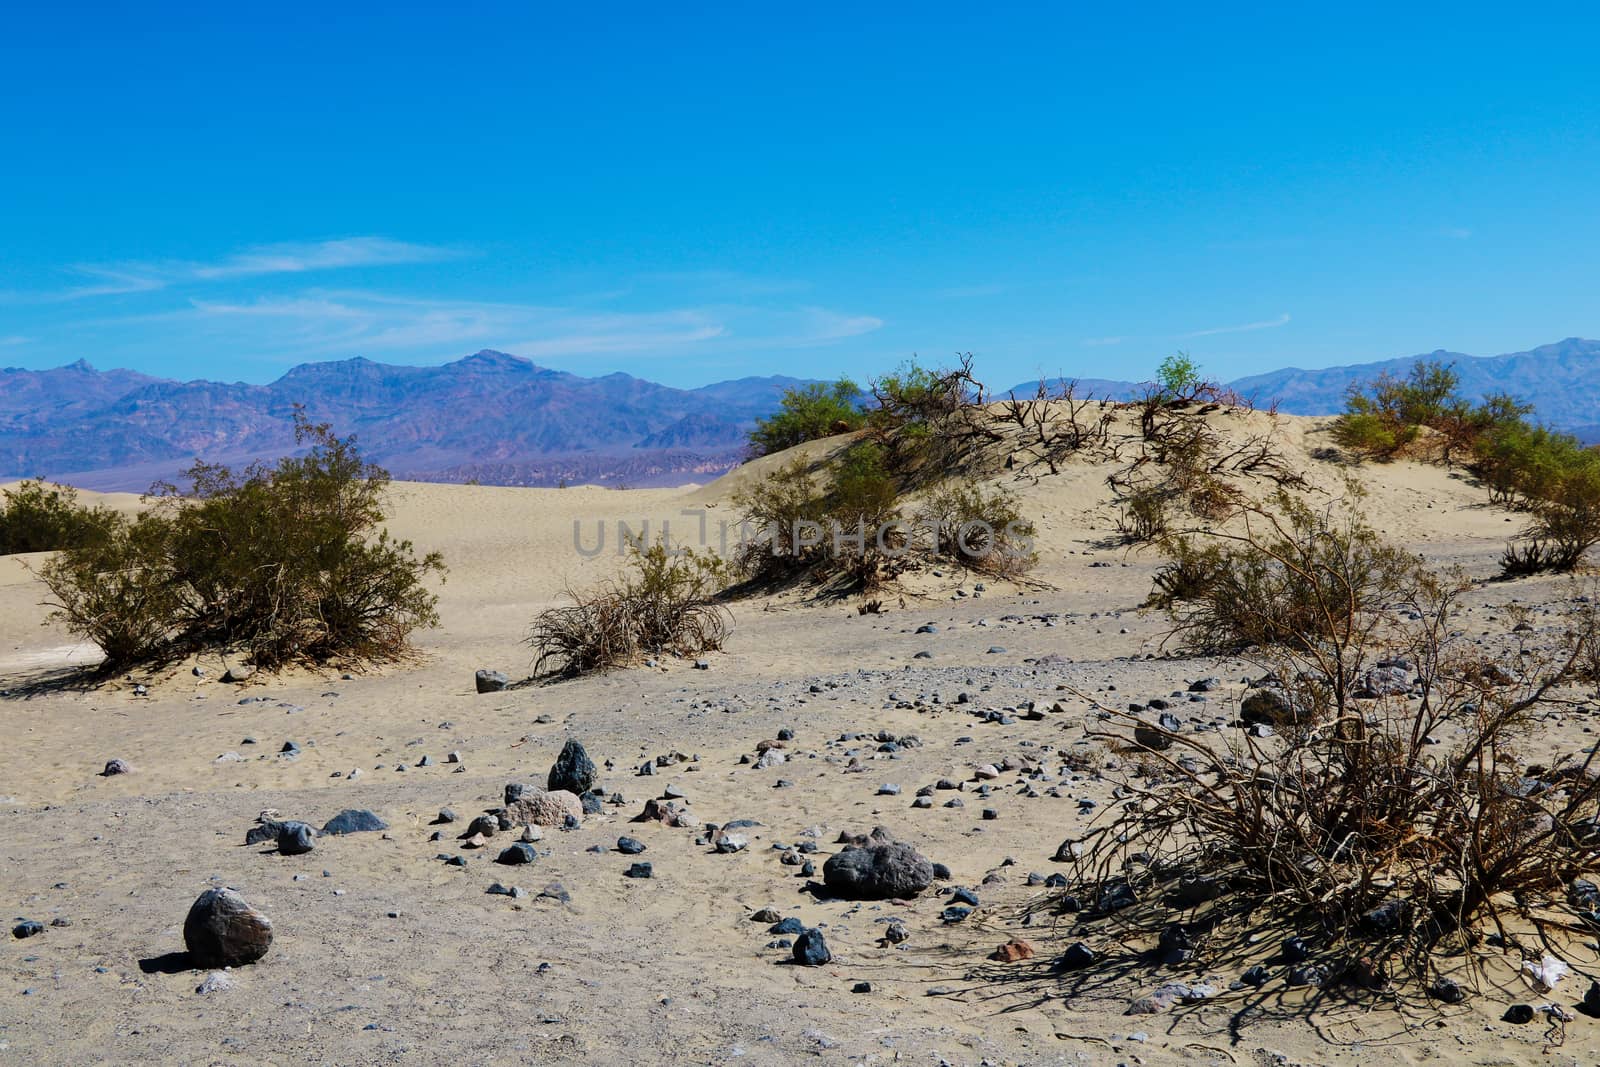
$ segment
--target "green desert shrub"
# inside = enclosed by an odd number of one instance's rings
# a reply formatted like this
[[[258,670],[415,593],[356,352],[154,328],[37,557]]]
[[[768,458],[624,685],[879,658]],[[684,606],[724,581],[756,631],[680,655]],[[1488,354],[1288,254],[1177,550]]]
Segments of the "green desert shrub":
[[[534,672],[573,675],[627,666],[650,654],[688,656],[721,648],[731,625],[731,615],[717,599],[728,583],[728,568],[722,559],[714,554],[657,543],[644,550],[634,546],[624,576],[569,594],[574,603],[542,611],[535,619],[526,642],[535,650]]]
[[[1030,570],[1038,561],[1033,545],[1035,525],[1023,516],[1016,496],[1003,486],[984,487],[973,481],[956,479],[944,483],[929,495],[924,508],[934,554],[954,561],[969,569],[1005,576],[1015,576]]]
[[[756,456],[773,454],[806,442],[860,429],[866,421],[861,406],[863,391],[847,377],[830,384],[814,383],[784,391],[778,411],[768,418],[759,420],[749,435],[751,453]]]
[[[306,454],[239,471],[200,462],[188,471],[186,490],[167,483],[156,488],[153,508],[134,520],[116,522],[91,544],[64,552],[39,572],[54,599],[54,619],[103,648],[108,669],[209,648],[240,651],[255,665],[271,671],[296,662],[353,664],[394,659],[404,654],[413,630],[437,624],[436,599],[426,580],[444,570],[438,553],[418,556],[409,542],[391,538],[382,527],[388,474],[362,458],[353,438],[338,438],[329,427],[297,419],[297,441],[311,444]]]
[[[104,507],[86,507],[79,502],[77,490],[69,486],[50,484],[38,479],[29,479],[0,492],[0,555],[49,551],[81,547],[103,536],[105,532],[116,524],[117,515]]]
[[[734,499],[741,512],[742,542],[735,561],[746,578],[761,582],[785,581],[802,573],[823,581],[841,579],[853,587],[870,590],[891,578],[906,538],[895,524],[900,491],[887,466],[884,448],[874,441],[862,441],[851,447],[824,481],[815,477],[801,460],[773,472]]]
[[[1246,513],[1244,533],[1218,535],[1203,542],[1193,537],[1170,538],[1164,545],[1169,559],[1158,571],[1153,604],[1168,611],[1181,642],[1195,652],[1226,653],[1253,647],[1280,646],[1304,652],[1350,642],[1388,604],[1418,596],[1427,579],[1416,557],[1380,538],[1350,500],[1318,510],[1285,492],[1277,495],[1272,508],[1253,508]]]

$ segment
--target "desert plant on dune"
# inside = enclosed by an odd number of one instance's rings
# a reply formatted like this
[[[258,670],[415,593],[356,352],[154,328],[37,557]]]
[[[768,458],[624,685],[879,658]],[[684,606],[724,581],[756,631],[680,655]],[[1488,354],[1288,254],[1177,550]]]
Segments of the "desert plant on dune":
[[[731,627],[731,614],[717,599],[727,584],[727,566],[718,556],[685,548],[673,549],[660,542],[643,549],[634,547],[623,576],[568,594],[574,603],[545,610],[536,617],[526,641],[535,651],[534,673],[573,675],[627,666],[650,654],[688,656],[720,648]]]
[[[106,530],[115,526],[119,516],[103,506],[87,507],[79,503],[77,491],[74,487],[46,483],[39,479],[29,479],[0,492],[0,555],[52,551],[81,547],[103,536]]]
[[[1309,654],[1325,648],[1337,653],[1379,622],[1384,605],[1416,597],[1432,580],[1413,555],[1383,540],[1365,521],[1358,507],[1359,489],[1352,484],[1346,498],[1318,509],[1280,489],[1269,507],[1252,505],[1243,509],[1240,530],[1218,529],[1204,539],[1191,535],[1170,536],[1163,546],[1169,558],[1158,572],[1153,606],[1168,610],[1174,622],[1173,637],[1193,653],[1229,653],[1252,647],[1286,646]]]
[[[769,455],[809,441],[860,429],[866,421],[861,405],[864,392],[846,376],[830,384],[816,383],[786,390],[781,398],[779,410],[767,418],[759,420],[749,435],[750,452],[756,456]]]
[[[922,509],[932,552],[935,556],[950,559],[971,570],[1002,576],[1014,577],[1029,571],[1037,562],[1037,554],[1033,546],[1034,524],[1023,516],[1016,496],[1003,486],[985,487],[971,480],[951,479],[930,493]]]
[[[1178,961],[1204,966],[1265,956],[1258,944],[1294,934],[1303,940],[1295,985],[1347,980],[1370,987],[1386,984],[1395,965],[1421,980],[1433,978],[1440,955],[1475,948],[1491,930],[1508,950],[1534,950],[1600,922],[1600,893],[1573,878],[1600,865],[1600,772],[1592,752],[1542,767],[1523,762],[1519,742],[1542,714],[1566,701],[1564,686],[1595,657],[1595,627],[1576,622],[1545,646],[1520,641],[1492,659],[1459,628],[1460,580],[1423,573],[1370,540],[1364,527],[1303,516],[1248,532],[1232,551],[1207,555],[1191,594],[1207,602],[1193,610],[1174,605],[1176,627],[1212,647],[1216,633],[1257,640],[1250,656],[1267,675],[1241,705],[1247,719],[1277,726],[1236,735],[1140,721],[1126,710],[1099,706],[1088,733],[1100,741],[1141,751],[1144,773],[1123,783],[1123,798],[1089,834],[1062,846],[1075,874],[1045,908],[1079,908],[1077,934],[1116,942],[1189,946]],[[1222,612],[1215,590],[1253,599],[1246,613]]]
[[[394,540],[382,527],[388,474],[363,460],[354,441],[298,417],[297,440],[311,444],[306,454],[236,472],[217,465],[198,463],[188,472],[188,489],[158,485],[153,507],[135,520],[114,522],[90,544],[63,553],[39,571],[54,600],[52,618],[103,648],[108,669],[212,647],[240,651],[256,666],[274,670],[295,662],[360,664],[403,656],[411,631],[437,623],[436,599],[425,580],[444,571],[437,553],[418,557],[409,542]]]

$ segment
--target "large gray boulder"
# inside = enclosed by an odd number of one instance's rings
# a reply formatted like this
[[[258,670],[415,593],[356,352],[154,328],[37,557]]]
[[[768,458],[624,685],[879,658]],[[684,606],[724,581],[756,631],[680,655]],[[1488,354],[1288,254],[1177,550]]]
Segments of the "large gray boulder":
[[[848,899],[871,900],[913,897],[928,887],[934,879],[933,864],[910,845],[902,842],[890,842],[863,846],[851,846],[829,858],[823,867],[824,885],[837,895]]]
[[[193,962],[199,967],[211,968],[242,965],[255,962],[266,954],[272,942],[272,924],[267,917],[254,909],[234,889],[212,888],[201,894],[191,907],[184,924],[184,940]]]

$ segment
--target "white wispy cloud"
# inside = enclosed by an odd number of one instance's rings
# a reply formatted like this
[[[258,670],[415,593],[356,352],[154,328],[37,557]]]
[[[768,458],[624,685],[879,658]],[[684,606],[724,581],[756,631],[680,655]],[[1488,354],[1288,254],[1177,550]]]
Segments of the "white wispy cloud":
[[[1286,325],[1291,321],[1291,317],[1287,312],[1273,319],[1230,326],[1205,329],[1190,332],[1182,336],[1189,338],[1195,338],[1223,334],[1254,331],[1279,327]]]
[[[1456,226],[1440,228],[1439,236],[1457,240],[1466,240],[1472,238],[1473,232],[1470,228]]]
[[[1090,347],[1097,347],[1121,344],[1125,339],[1120,336],[1109,336],[1107,337],[1086,338],[1081,341],[1082,345]]]
[[[361,236],[314,242],[284,243],[254,247],[234,254],[214,263],[190,263],[168,268],[167,273],[203,280],[214,280],[273,274],[299,273],[346,268],[434,262],[458,257],[461,253],[454,249],[393,240],[374,236]]]
[[[0,292],[0,304],[50,304],[210,284],[245,278],[369,267],[434,262],[460,257],[463,253],[458,249],[393,240],[376,236],[357,236],[312,242],[290,242],[252,246],[211,261],[185,260],[136,261],[108,264],[78,263],[66,269],[85,282],[54,290]]]
[[[0,336],[0,347],[8,347],[21,345],[29,343],[31,338],[20,335],[12,335],[8,336]]]
[[[742,349],[813,347],[864,334],[882,327],[882,319],[817,307],[773,308],[732,305],[629,312],[588,310],[534,304],[413,298],[373,292],[316,290],[292,296],[239,301],[192,300],[184,309],[140,317],[140,321],[160,320],[167,329],[188,331],[257,348],[265,346],[296,356],[350,352],[377,354],[431,349],[444,353],[472,346],[496,347],[535,358],[632,353],[672,353],[716,343],[736,344]]]

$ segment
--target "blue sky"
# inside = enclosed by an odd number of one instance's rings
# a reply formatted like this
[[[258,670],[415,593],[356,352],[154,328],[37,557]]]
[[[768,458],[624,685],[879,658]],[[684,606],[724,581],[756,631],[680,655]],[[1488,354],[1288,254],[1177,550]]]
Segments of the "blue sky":
[[[490,346],[586,375],[619,370],[683,386],[752,373],[866,377],[915,354],[930,362],[970,349],[990,384],[1009,385],[1039,373],[1144,378],[1165,353],[1184,349],[1222,378],[1286,365],[1323,366],[1447,348],[1488,355],[1600,330],[1600,92],[1592,68],[1600,14],[1580,6],[1307,7],[1300,12],[1205,6],[987,5],[459,5],[389,4],[331,15],[310,5],[81,5],[70,11],[13,5],[0,31],[0,365],[42,368],[80,359],[170,376],[268,381],[298,362],[362,355],[386,362],[438,363]]]

